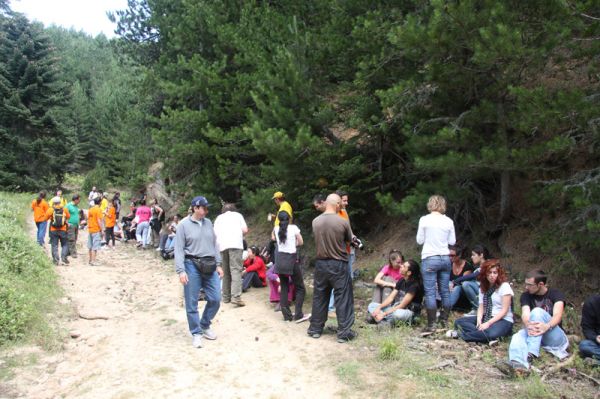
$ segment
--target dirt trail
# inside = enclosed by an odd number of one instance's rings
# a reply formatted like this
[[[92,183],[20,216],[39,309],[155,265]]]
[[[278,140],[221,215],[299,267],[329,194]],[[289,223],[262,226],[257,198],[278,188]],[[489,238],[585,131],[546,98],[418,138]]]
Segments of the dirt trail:
[[[188,398],[207,397],[238,398],[267,397],[276,398],[293,395],[299,397],[333,397],[341,395],[343,387],[334,373],[336,355],[349,350],[350,346],[337,344],[331,335],[315,340],[306,336],[307,323],[300,324],[283,322],[280,313],[275,313],[269,304],[267,289],[252,289],[244,296],[247,306],[239,309],[223,303],[214,321],[213,328],[218,335],[217,341],[204,341],[204,349],[192,348],[183,306],[182,291],[171,262],[164,262],[151,250],[142,251],[118,242],[116,250],[103,250],[99,252],[100,267],[88,267],[86,256],[87,231],[82,231],[79,240],[79,258],[71,261],[71,265],[56,267],[68,301],[74,307],[74,317],[63,321],[63,329],[80,331],[80,338],[66,338],[63,351],[54,354],[43,353],[35,365],[20,368],[11,382],[16,397],[37,398]],[[103,318],[91,320],[82,319],[79,315]]]

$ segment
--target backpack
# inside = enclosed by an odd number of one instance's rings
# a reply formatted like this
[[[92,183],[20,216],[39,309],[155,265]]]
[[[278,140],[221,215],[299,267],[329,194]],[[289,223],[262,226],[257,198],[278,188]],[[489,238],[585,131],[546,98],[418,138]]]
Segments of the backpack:
[[[63,206],[59,208],[54,208],[51,226],[59,229],[63,227],[67,222],[64,211],[64,210]]]

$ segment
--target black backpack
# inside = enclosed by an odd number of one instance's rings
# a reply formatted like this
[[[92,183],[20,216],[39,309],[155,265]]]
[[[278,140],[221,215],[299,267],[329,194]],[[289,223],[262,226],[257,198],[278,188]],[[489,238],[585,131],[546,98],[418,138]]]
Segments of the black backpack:
[[[54,208],[51,226],[55,228],[61,228],[67,223],[63,207],[59,207],[61,208]]]

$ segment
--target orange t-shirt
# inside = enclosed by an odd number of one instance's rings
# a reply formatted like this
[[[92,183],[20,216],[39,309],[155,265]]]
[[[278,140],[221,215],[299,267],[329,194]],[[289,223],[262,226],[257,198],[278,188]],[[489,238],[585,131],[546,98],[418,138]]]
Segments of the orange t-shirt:
[[[65,223],[62,227],[58,228],[52,226],[52,220],[54,212],[54,207],[48,209],[46,213],[46,219],[50,221],[50,231],[67,231],[68,227],[68,219],[70,218],[70,214],[68,210],[69,209],[64,208],[61,206],[57,209],[63,208],[64,214],[64,219]]]
[[[43,199],[41,200],[39,204],[37,204],[37,200],[35,198],[32,202],[31,207],[34,213],[34,220],[36,223],[43,222],[47,220],[47,218],[46,214],[49,208],[49,206],[47,202]]]
[[[110,228],[115,226],[116,222],[116,209],[113,207],[107,209],[107,213],[105,219],[105,224],[107,228]]]
[[[101,227],[99,222],[102,218],[102,212],[99,206],[97,204],[88,210],[88,233],[97,233],[101,231]]]

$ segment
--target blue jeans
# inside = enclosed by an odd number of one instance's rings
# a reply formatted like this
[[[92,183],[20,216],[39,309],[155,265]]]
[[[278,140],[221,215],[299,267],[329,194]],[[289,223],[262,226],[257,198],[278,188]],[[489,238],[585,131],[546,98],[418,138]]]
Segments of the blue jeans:
[[[43,246],[44,244],[44,238],[46,233],[47,221],[43,221],[45,222],[36,222],[37,230],[37,241],[39,245]]]
[[[424,285],[425,297],[425,305],[427,309],[436,309],[436,290],[439,286],[443,308],[449,308],[451,305],[450,300],[449,281],[451,270],[451,262],[448,255],[435,255],[423,259],[421,265],[421,271]]]
[[[588,340],[581,340],[579,347],[580,353],[582,357],[589,357],[593,358],[597,360],[597,364],[600,365],[600,345],[596,341]]]
[[[509,348],[509,360],[516,361],[528,368],[529,364],[527,360],[529,352],[538,358],[541,347],[563,360],[568,354],[566,350],[568,346],[568,340],[566,334],[559,326],[555,326],[547,331],[546,333],[540,336],[529,336],[526,329],[522,329],[513,336]],[[534,308],[530,314],[530,321],[548,323],[552,318],[548,312],[540,308]]]
[[[355,258],[355,253],[350,253],[349,256],[348,266],[351,279],[352,279],[352,268]],[[334,291],[331,292],[329,303],[328,310],[332,312],[335,311],[334,295]]]
[[[479,305],[478,299],[480,286],[477,280],[469,280],[462,283],[462,290],[472,307],[472,309],[477,309]]]
[[[149,241],[149,237],[148,234],[150,229],[149,228],[149,222],[145,221],[147,222],[142,222],[137,225],[136,232],[136,238],[138,242],[142,243],[143,247],[144,246],[148,245]]]
[[[482,331],[478,330],[476,325],[477,321],[477,316],[468,316],[457,319],[454,324],[455,328],[458,332],[460,338],[467,342],[475,342],[488,343],[493,340],[506,336],[509,336],[512,332],[513,323],[503,319],[494,323],[487,329]]]
[[[191,335],[201,334],[205,330],[210,328],[211,322],[219,310],[221,298],[220,281],[219,275],[216,271],[209,275],[200,274],[190,259],[186,259],[184,263],[189,282],[184,287],[184,297],[188,323]],[[201,319],[199,318],[198,305],[198,299],[201,287],[205,291],[206,304]]]
[[[414,313],[410,310],[406,309],[397,309],[392,313],[385,316],[383,320],[393,322],[404,321],[402,322],[409,321],[412,319]],[[370,315],[380,304],[375,302],[371,302],[368,306],[368,311]],[[384,308],[383,307],[382,311],[387,311],[391,308],[388,306]]]
[[[454,287],[450,292],[450,301],[451,307],[454,307],[457,303],[458,302],[463,291],[461,285],[457,285],[459,286],[454,286]]]

